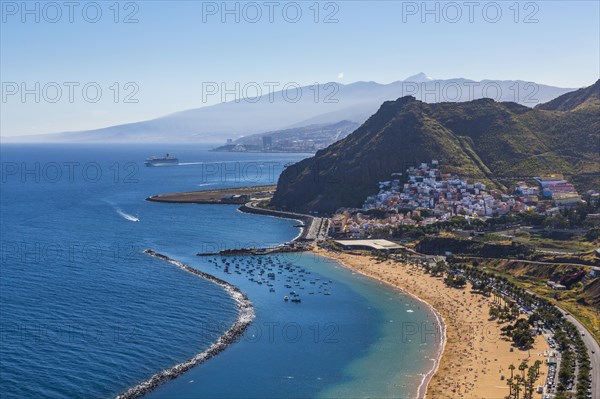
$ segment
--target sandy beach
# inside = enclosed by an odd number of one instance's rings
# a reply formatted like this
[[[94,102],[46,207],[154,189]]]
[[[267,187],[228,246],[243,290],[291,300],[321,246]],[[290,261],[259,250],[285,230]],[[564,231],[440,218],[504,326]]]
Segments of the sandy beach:
[[[536,336],[534,347],[529,351],[523,351],[512,347],[511,343],[500,335],[500,329],[503,325],[489,319],[489,310],[492,299],[471,292],[470,285],[463,289],[448,288],[442,280],[431,276],[418,267],[393,261],[380,262],[368,256],[334,252],[317,248],[313,250],[316,254],[334,259],[356,271],[389,284],[424,301],[435,309],[443,318],[446,330],[446,340],[442,356],[437,368],[428,382],[426,376],[424,384],[427,388],[425,397],[431,399],[503,399],[510,393],[506,381],[500,377],[509,378],[511,373],[508,367],[511,363],[515,365],[514,375],[520,374],[518,367],[523,360],[531,366],[537,360],[545,361],[544,353],[550,349],[543,336]],[[543,385],[548,370],[544,363],[536,385]],[[541,399],[542,394],[534,394],[534,398]]]

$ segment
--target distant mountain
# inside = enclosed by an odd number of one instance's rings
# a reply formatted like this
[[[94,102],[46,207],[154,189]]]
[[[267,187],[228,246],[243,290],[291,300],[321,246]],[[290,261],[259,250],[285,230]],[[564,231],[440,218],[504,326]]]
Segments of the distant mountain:
[[[600,105],[600,79],[594,85],[564,94],[547,103],[536,106],[537,109],[561,111],[568,111],[590,107],[594,107]]]
[[[286,90],[268,94],[265,87],[263,96],[253,99],[241,99],[176,113],[151,120],[79,132],[70,132],[14,138],[19,141],[119,142],[206,142],[221,143],[227,138],[236,139],[243,136],[270,131],[302,127],[318,124],[333,124],[344,120],[361,124],[378,109],[383,102],[410,95],[420,100],[431,103],[448,101],[459,102],[488,97],[501,101],[512,101],[530,106],[553,99],[574,89],[556,87],[521,81],[508,81],[486,80],[479,82],[462,78],[441,80],[431,78],[422,72],[404,80],[386,84],[371,82],[359,82],[348,84],[329,83]],[[3,137],[4,142],[11,140]]]
[[[587,88],[572,94],[577,101],[564,98],[560,104],[570,103],[573,111],[546,111],[547,104],[535,110],[512,102],[499,103],[489,99],[480,99],[468,102],[428,104],[411,97],[386,102],[360,127],[346,138],[317,153],[312,157],[290,166],[282,173],[271,205],[287,210],[332,212],[341,207],[360,207],[367,196],[375,192],[379,181],[387,181],[392,173],[405,171],[406,167],[435,159],[439,160],[442,170],[485,182],[500,189],[513,185],[518,181],[553,172],[565,174],[581,190],[600,187],[600,106],[593,101],[596,91]]]
[[[409,82],[417,82],[417,83],[433,81],[434,79],[430,77],[426,74],[422,72],[415,75],[409,77],[404,80],[404,81]]]

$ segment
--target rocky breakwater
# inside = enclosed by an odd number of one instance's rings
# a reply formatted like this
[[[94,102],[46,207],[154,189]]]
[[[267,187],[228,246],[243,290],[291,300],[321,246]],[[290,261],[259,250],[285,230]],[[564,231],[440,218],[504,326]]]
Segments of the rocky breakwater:
[[[147,380],[140,383],[121,394],[117,396],[117,399],[123,399],[138,398],[155,389],[160,385],[177,377],[199,364],[204,362],[217,355],[239,339],[244,333],[255,317],[253,305],[246,295],[233,285],[210,274],[195,269],[191,267],[152,250],[149,249],[144,251],[146,254],[165,261],[174,265],[184,270],[214,283],[224,288],[236,302],[239,312],[236,322],[214,343],[206,350],[185,361],[165,370],[155,374]]]

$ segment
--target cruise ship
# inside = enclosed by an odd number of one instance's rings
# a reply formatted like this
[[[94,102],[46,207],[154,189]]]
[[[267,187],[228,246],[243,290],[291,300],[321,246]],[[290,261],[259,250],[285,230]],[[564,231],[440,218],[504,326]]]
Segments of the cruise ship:
[[[164,157],[151,157],[146,159],[144,163],[146,167],[167,166],[174,166],[179,164],[179,162],[178,158],[174,157],[171,155],[167,153]]]

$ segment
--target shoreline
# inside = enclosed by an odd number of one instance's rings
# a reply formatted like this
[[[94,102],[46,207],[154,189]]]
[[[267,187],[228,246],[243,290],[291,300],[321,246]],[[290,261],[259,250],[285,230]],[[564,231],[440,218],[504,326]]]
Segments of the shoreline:
[[[425,399],[426,397],[429,384],[439,368],[446,345],[447,338],[446,337],[447,329],[445,320],[441,314],[430,304],[426,301],[408,292],[403,290],[403,292],[410,296],[427,305],[436,318],[441,332],[440,347],[437,354],[437,358],[434,360],[434,364],[431,370],[425,374],[422,381],[417,390],[417,399]]]
[[[512,347],[512,343],[500,336],[499,331],[503,324],[490,321],[488,313],[489,305],[488,299],[469,291],[470,284],[464,291],[446,287],[440,279],[426,274],[413,265],[387,261],[379,262],[370,256],[331,252],[317,247],[312,250],[314,254],[335,260],[344,267],[378,281],[402,292],[424,304],[430,308],[440,323],[441,336],[438,357],[432,368],[425,374],[417,392],[418,398],[439,399],[503,399],[508,393],[507,382],[500,377],[507,378],[509,364],[519,364],[523,361],[545,360],[543,356],[550,348],[542,336],[536,336],[535,346],[529,351],[521,351]],[[542,370],[539,382],[544,381],[546,370]],[[534,399],[541,399],[541,394],[534,394]]]
[[[377,278],[362,271],[354,268],[345,263],[339,259],[326,253],[318,249],[314,248],[311,252],[319,256],[325,257],[334,260],[342,267],[350,271],[358,273],[363,276],[383,284],[396,291],[399,291],[408,296],[425,305],[436,318],[440,333],[440,347],[436,354],[437,357],[434,361],[434,365],[428,372],[424,374],[421,382],[417,388],[417,394],[416,399],[425,399],[429,383],[439,368],[446,344],[446,323],[444,318],[435,307],[425,300],[410,292],[402,287],[399,287],[388,282]]]
[[[239,339],[244,333],[255,317],[255,313],[252,303],[244,293],[237,287],[227,282],[212,275],[193,268],[184,264],[147,248],[144,252],[150,256],[172,264],[181,269],[220,286],[225,289],[236,303],[238,310],[238,317],[234,324],[204,351],[195,355],[191,358],[159,372],[153,375],[146,380],[135,385],[123,393],[116,396],[116,399],[125,399],[138,398],[152,391],[161,385],[180,376],[194,367],[208,360],[217,355]]]

